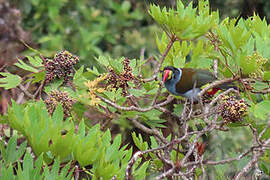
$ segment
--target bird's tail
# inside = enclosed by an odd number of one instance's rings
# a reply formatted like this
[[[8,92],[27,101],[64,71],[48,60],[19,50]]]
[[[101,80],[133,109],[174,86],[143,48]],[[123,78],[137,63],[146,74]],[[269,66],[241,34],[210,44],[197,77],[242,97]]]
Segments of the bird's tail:
[[[212,90],[207,92],[208,94],[208,95],[212,96],[216,94],[219,90],[226,90],[232,88],[236,90],[238,90],[238,87],[234,85],[236,84],[229,82],[228,83],[224,83],[216,87],[212,88]]]
[[[238,90],[238,88],[235,84],[231,82],[226,82],[228,83],[224,83],[218,86],[217,88],[221,89],[222,90],[226,90],[232,88],[236,90]]]

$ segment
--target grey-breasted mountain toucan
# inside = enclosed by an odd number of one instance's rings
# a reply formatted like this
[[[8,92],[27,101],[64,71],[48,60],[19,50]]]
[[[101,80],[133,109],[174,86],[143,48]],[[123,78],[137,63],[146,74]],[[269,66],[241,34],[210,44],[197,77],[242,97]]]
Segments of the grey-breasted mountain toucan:
[[[207,70],[200,69],[184,68],[177,68],[170,66],[168,66],[163,69],[162,80],[166,87],[168,91],[174,95],[179,96],[181,96],[190,99],[188,100],[198,101],[198,94],[201,90],[200,87],[201,87],[218,79],[212,73]],[[207,93],[213,96],[218,90],[223,89],[235,88],[232,83],[225,83],[221,85],[212,89],[213,90]]]

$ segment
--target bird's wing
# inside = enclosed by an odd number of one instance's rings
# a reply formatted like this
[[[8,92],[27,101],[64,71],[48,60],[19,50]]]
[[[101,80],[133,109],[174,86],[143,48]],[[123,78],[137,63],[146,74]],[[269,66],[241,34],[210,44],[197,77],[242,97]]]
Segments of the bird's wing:
[[[182,75],[180,81],[176,83],[176,90],[178,93],[183,94],[192,89],[193,89],[194,85],[195,81],[196,83],[196,88],[199,88],[204,85],[208,83],[210,83],[216,80],[215,76],[210,72],[206,70],[198,69],[185,68],[181,68],[182,72]]]
[[[182,71],[181,78],[177,84],[176,85],[176,91],[181,94],[183,94],[192,89],[193,89],[193,78],[192,78],[194,75],[195,71],[193,69],[189,68],[181,68]]]
[[[196,87],[200,87],[204,85],[212,82],[216,80],[216,77],[210,72],[206,70],[198,69],[197,69],[195,74],[194,75],[192,79],[193,85],[196,81]]]

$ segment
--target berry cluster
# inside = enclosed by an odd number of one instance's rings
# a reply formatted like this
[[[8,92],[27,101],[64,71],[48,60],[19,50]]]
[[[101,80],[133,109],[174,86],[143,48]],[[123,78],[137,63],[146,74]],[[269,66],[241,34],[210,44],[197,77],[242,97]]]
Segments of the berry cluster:
[[[211,102],[211,99],[213,96],[207,93],[206,93],[202,95],[202,102],[203,104],[207,104]]]
[[[63,108],[64,116],[65,119],[71,115],[70,113],[73,103],[75,103],[75,100],[69,97],[69,96],[68,92],[63,92],[56,90],[55,90],[51,92],[48,97],[45,101],[47,108],[49,114],[52,115],[55,110],[55,109],[59,103],[61,104]]]
[[[135,78],[132,73],[132,69],[129,65],[130,61],[128,58],[125,58],[123,62],[124,67],[124,71],[119,74],[121,75],[119,75],[112,69],[109,70],[108,81],[108,86],[109,86],[116,89],[122,88],[122,94],[125,95],[127,94],[128,82],[131,81],[135,80]]]
[[[73,55],[69,52],[65,50],[66,51],[61,51],[55,55],[53,59],[45,59],[43,63],[45,67],[46,73],[45,83],[48,83],[55,79],[56,77],[59,78],[64,78],[65,81],[68,81],[70,74],[74,73],[74,71],[73,66],[80,61],[78,57]]]
[[[225,122],[226,123],[233,122],[237,122],[241,121],[243,116],[247,113],[247,106],[246,102],[242,99],[237,98],[236,96],[231,96],[225,95],[227,96],[222,96],[221,99],[218,109],[219,114],[222,116]]]

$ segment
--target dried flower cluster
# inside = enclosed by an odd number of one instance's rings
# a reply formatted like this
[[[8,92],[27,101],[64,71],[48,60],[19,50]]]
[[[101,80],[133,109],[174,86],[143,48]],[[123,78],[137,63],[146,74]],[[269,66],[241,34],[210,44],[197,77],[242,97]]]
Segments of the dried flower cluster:
[[[46,73],[45,83],[48,83],[55,79],[56,77],[59,78],[64,78],[65,81],[69,81],[67,80],[69,79],[71,74],[75,72],[74,71],[73,66],[77,63],[79,62],[79,58],[77,56],[73,55],[69,52],[65,50],[66,51],[61,51],[55,55],[53,59],[45,59],[43,63],[45,67]]]
[[[225,122],[225,123],[232,122],[237,122],[241,121],[243,116],[247,113],[247,106],[246,102],[242,99],[240,99],[235,96],[231,96],[225,95],[227,96],[222,96],[218,109],[219,113],[223,118]]]
[[[99,77],[92,81],[89,81],[84,83],[85,85],[88,89],[89,93],[88,93],[90,100],[90,104],[91,106],[95,106],[99,104],[101,101],[98,97],[97,99],[96,93],[102,93],[106,90],[104,88],[98,87],[98,85],[99,83],[107,78],[107,75],[103,75]]]
[[[121,75],[119,75],[112,69],[109,70],[108,82],[108,86],[117,90],[117,89],[122,88],[122,93],[123,95],[127,95],[128,82],[131,81],[135,80],[135,78],[132,73],[132,69],[129,65],[130,61],[128,58],[125,58],[123,62],[124,67],[124,71],[119,74]]]
[[[71,109],[74,102],[75,104],[75,100],[70,97],[68,92],[64,92],[56,90],[55,90],[51,92],[48,97],[45,101],[47,108],[48,111],[51,116],[55,110],[55,109],[59,103],[62,105],[64,114],[64,118],[66,118],[70,116],[71,114]]]

